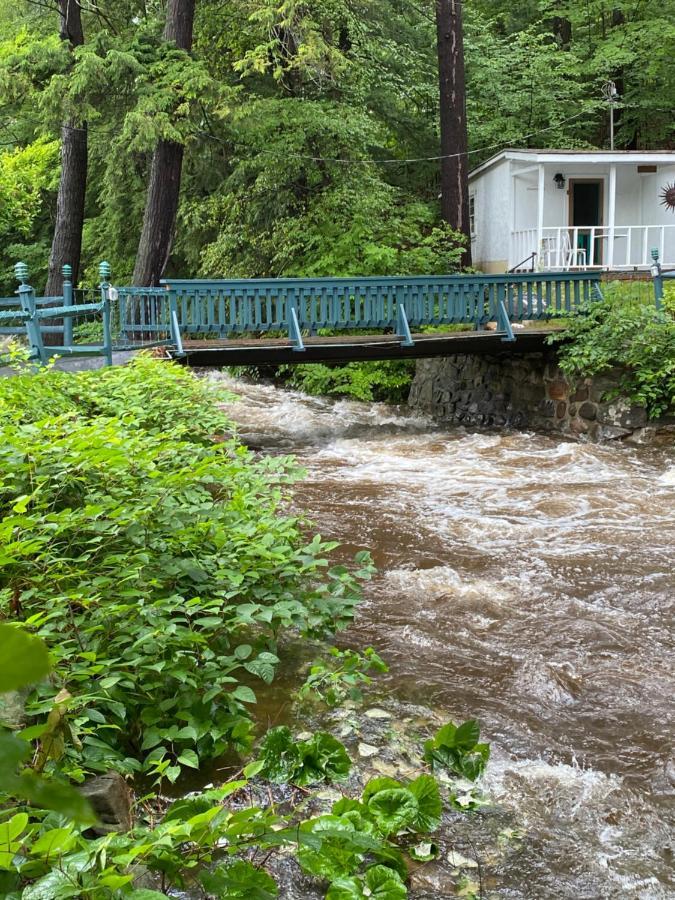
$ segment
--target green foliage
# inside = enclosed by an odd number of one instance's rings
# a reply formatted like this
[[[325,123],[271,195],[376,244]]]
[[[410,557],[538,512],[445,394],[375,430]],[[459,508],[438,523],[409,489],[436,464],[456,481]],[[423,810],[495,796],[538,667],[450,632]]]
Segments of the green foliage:
[[[341,366],[330,366],[322,364],[304,364],[280,367],[278,375],[286,379],[291,386],[312,395],[332,395],[345,396],[365,402],[373,401],[402,402],[406,400],[415,370],[414,362],[403,360],[351,363]]]
[[[0,809],[2,804],[3,795],[26,801],[39,808],[50,809],[81,823],[90,824],[95,820],[87,801],[69,785],[61,781],[44,779],[26,765],[30,755],[30,728],[17,736],[0,727]],[[21,688],[47,676],[51,668],[47,648],[43,642],[14,625],[0,623],[0,695]],[[15,842],[27,825],[29,818],[22,813],[5,822],[0,822],[0,872],[10,867],[16,850]],[[45,730],[39,725],[37,731],[43,734]]]
[[[369,897],[378,898],[378,900],[399,900],[408,896],[407,890],[399,874],[394,870],[382,865],[376,865],[367,869],[363,877],[355,878],[338,878],[332,882],[326,895],[326,900],[364,900]]]
[[[478,723],[474,720],[469,720],[458,726],[451,722],[442,727],[433,738],[426,741],[424,747],[425,759],[434,770],[445,769],[458,776],[474,781],[483,773],[490,756],[489,744],[479,742],[480,733]]]
[[[657,312],[653,299],[633,299],[611,293],[602,301],[589,304],[582,315],[571,319],[564,333],[551,339],[557,343],[560,367],[570,378],[596,375],[620,366],[624,372],[615,391],[607,399],[621,395],[633,404],[646,407],[649,417],[656,418],[675,408],[675,318],[667,303],[665,311]]]
[[[216,388],[178,368],[142,357],[130,367],[73,375],[51,370],[0,381],[0,616],[0,692],[34,685],[27,706],[29,725],[18,733],[0,732],[0,892],[10,900],[37,900],[87,897],[91,900],[144,900],[197,889],[209,896],[269,900],[278,896],[278,888],[250,851],[294,852],[303,871],[323,881],[330,897],[377,897],[388,900],[406,897],[406,846],[411,835],[432,833],[440,824],[442,807],[438,782],[428,773],[408,782],[385,778],[371,780],[358,799],[339,799],[327,815],[307,819],[300,805],[285,813],[253,804],[252,776],[301,785],[347,779],[352,764],[342,744],[326,732],[298,742],[287,728],[272,729],[262,740],[260,759],[245,767],[243,778],[179,799],[129,832],[91,837],[91,808],[69,782],[110,766],[131,774],[141,768],[162,783],[230,748],[249,746],[254,684],[275,678],[278,639],[285,630],[316,636],[346,625],[358,599],[357,577],[368,577],[372,568],[367,554],[358,555],[356,574],[325,559],[333,545],[305,537],[305,522],[282,513],[288,487],[296,473],[288,459],[256,460],[227,435],[231,427],[218,408]],[[352,690],[385,665],[371,649],[362,654],[333,650],[333,665],[315,673],[318,692]],[[151,874],[157,889],[134,887],[139,873]]]
[[[360,701],[364,698],[361,687],[372,684],[372,678],[367,672],[387,672],[389,668],[372,647],[366,648],[363,654],[352,650],[342,651],[333,646],[328,660],[318,659],[311,665],[309,674],[299,692],[300,697],[317,699],[332,707],[338,706],[346,699]]]
[[[96,771],[113,765],[126,772],[142,766],[156,777],[174,781],[182,771],[232,746],[244,749],[251,744],[251,705],[257,701],[251,683],[272,681],[277,663],[276,644],[280,632],[290,629],[316,636],[347,626],[359,597],[356,577],[344,567],[329,567],[324,556],[334,545],[304,538],[302,520],[279,515],[286,487],[296,475],[289,461],[280,458],[256,461],[232,440],[213,441],[232,429],[215,405],[211,388],[187,373],[148,359],[129,367],[72,377],[61,373],[5,379],[0,386],[1,461],[0,610],[18,615],[51,647],[57,682],[69,692],[61,702],[64,735],[49,760],[77,775],[81,767]],[[54,690],[38,686],[29,709],[36,717],[54,710]],[[359,576],[370,576],[368,555],[359,557]],[[40,419],[47,410],[63,404],[62,414]]]
[[[294,738],[289,728],[282,726],[269,730],[262,742],[260,760],[262,766],[259,770],[262,777],[278,783],[291,783],[301,786],[327,781],[343,780],[349,775],[351,763],[343,745],[329,734],[324,732],[317,732],[309,740],[299,741]]]
[[[108,258],[120,283],[130,277],[139,235],[152,146],[159,136],[177,142],[186,148],[179,222],[169,272],[178,275],[232,276],[444,273],[458,267],[458,239],[439,221],[438,188],[438,88],[433,6],[399,0],[308,0],[302,3],[273,0],[204,0],[197,7],[193,53],[185,54],[161,40],[164,5],[107,0],[83,11],[85,43],[72,54],[58,36],[58,14],[32,4],[0,2],[0,86],[4,145],[0,160],[0,295],[14,290],[10,267],[19,257],[28,260],[39,290],[47,265],[58,177],[57,143],[62,120],[88,127],[89,167],[82,280],[94,280],[96,260]],[[674,0],[646,0],[628,10],[595,0],[551,4],[538,0],[509,7],[495,0],[475,0],[465,10],[469,134],[472,163],[478,163],[502,146],[602,147],[607,145],[608,115],[599,90],[604,79],[615,78],[621,94],[617,117],[617,146],[626,149],[660,148],[672,142]]]

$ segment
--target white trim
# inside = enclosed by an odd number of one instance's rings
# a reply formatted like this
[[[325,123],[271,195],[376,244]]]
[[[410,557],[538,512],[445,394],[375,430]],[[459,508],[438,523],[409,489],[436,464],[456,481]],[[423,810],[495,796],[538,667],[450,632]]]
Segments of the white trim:
[[[636,165],[645,164],[657,164],[672,165],[675,161],[675,151],[625,151],[581,150],[577,151],[510,149],[501,151],[473,169],[469,174],[470,180],[504,159],[527,162],[536,164],[549,162],[558,164],[587,163],[595,163],[599,162]]]
[[[616,198],[617,170],[616,163],[610,164],[609,177],[608,204],[608,242],[607,265],[610,270],[613,268],[614,262],[615,221],[616,219]]]
[[[545,201],[545,165],[541,162],[538,167],[537,209],[537,254],[538,252],[537,262],[540,263],[542,254],[544,217]]]

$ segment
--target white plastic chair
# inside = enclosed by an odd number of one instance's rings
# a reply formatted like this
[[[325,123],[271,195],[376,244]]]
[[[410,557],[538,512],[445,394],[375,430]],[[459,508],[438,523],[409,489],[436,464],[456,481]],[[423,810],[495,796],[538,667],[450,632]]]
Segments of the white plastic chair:
[[[585,268],[587,264],[587,251],[583,248],[577,247],[573,247],[571,243],[569,232],[566,230],[561,233],[560,257],[565,270],[569,270],[572,266]]]

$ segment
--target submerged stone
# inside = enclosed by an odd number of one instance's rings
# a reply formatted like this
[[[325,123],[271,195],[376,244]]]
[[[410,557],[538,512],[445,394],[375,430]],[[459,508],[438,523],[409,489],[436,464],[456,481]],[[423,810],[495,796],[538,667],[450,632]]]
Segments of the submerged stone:
[[[371,719],[389,719],[392,717],[390,713],[385,710],[378,708],[372,708],[364,712],[365,716]]]
[[[366,743],[362,742],[358,744],[358,751],[360,756],[364,758],[369,758],[374,756],[380,753],[380,748]]]

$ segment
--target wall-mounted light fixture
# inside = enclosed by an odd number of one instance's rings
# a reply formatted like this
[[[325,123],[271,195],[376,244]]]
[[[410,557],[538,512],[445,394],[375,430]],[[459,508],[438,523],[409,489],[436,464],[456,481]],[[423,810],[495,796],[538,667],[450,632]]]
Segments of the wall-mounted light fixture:
[[[566,185],[566,180],[565,176],[561,173],[556,173],[553,179],[558,189],[563,190]]]

